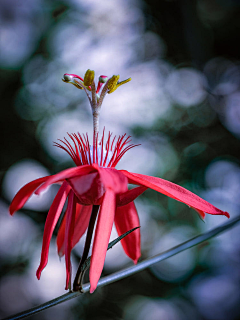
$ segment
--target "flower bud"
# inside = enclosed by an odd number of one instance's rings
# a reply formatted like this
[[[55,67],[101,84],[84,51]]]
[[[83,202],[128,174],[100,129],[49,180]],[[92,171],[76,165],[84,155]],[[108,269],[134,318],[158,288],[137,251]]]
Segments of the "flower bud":
[[[63,80],[68,82],[71,81],[72,81],[73,77],[72,75],[65,73],[63,76]]]
[[[108,77],[104,75],[101,75],[99,78],[99,82],[102,83],[106,83],[108,79]]]

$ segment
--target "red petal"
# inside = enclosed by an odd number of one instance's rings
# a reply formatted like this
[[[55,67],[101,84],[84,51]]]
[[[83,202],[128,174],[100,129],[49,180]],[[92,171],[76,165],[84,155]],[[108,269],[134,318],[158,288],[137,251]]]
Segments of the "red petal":
[[[201,219],[204,220],[205,216],[205,212],[198,209],[192,207],[198,214]]]
[[[193,193],[182,187],[173,183],[163,179],[145,175],[133,173],[123,170],[120,171],[129,179],[129,183],[140,184],[155,190],[164,194],[170,197],[186,204],[196,209],[210,214],[217,215],[224,215],[229,218],[230,216],[228,212],[225,212],[217,208],[208,202]]]
[[[117,208],[115,216],[115,225],[119,236],[128,231],[136,227],[140,226],[139,218],[138,215],[134,202],[130,202],[130,203],[124,206],[118,207]],[[136,264],[141,254],[140,229],[137,229],[122,239],[121,241],[124,251]]]
[[[65,237],[65,241],[64,245],[66,254],[65,253],[66,273],[66,285],[65,289],[68,290],[71,279],[71,263],[70,256],[72,248],[72,241],[74,228],[76,209],[76,197],[73,191],[70,191],[70,193],[68,199],[68,204],[66,212],[66,220]]]
[[[126,192],[127,190],[127,180],[125,176],[119,171],[113,168],[107,168],[99,167],[98,165],[94,164],[93,167],[95,167],[99,172],[101,180],[105,188],[112,189],[116,194]]]
[[[124,206],[133,201],[144,192],[149,188],[146,187],[141,186],[137,187],[127,191],[127,192],[120,194],[117,197],[117,206]]]
[[[72,249],[78,243],[82,236],[85,232],[89,224],[89,222],[92,210],[92,206],[83,206],[77,203],[75,219],[73,236],[72,243]],[[66,215],[65,215],[58,232],[57,239],[57,240],[58,253],[61,258],[65,253],[64,245],[65,231],[66,219]]]
[[[44,183],[34,192],[37,194],[39,194],[50,185],[76,176],[79,176],[88,174],[88,173],[96,171],[97,170],[90,165],[83,165],[85,166],[76,167],[68,169],[67,169],[56,174],[48,177],[48,178],[45,183]]]
[[[66,219],[66,213],[65,213],[60,226],[57,234],[57,243],[58,253],[59,257],[62,257],[64,254],[64,243],[65,235]]]
[[[65,181],[60,188],[51,206],[46,219],[43,237],[42,249],[41,258],[40,264],[36,274],[38,279],[40,279],[40,276],[42,271],[46,265],[48,260],[48,256],[50,241],[55,227],[60,215],[65,202],[67,197],[70,190],[70,186]]]
[[[105,192],[105,189],[102,183],[98,172],[94,172],[83,176],[78,176],[67,180],[68,182],[71,186],[75,193],[78,198],[80,204],[88,206],[89,205],[96,204],[96,205],[101,203],[102,201],[103,196]]]
[[[81,206],[81,209],[76,217],[75,222],[74,232],[73,237],[72,244],[72,248],[77,244],[87,229],[91,215],[92,209],[92,205],[88,206]],[[80,206],[79,204],[78,206]]]
[[[90,275],[89,273],[91,287],[90,288],[90,293],[93,293],[97,286],[98,281],[101,275],[104,263],[108,245],[113,224],[116,205],[116,197],[114,192],[110,189],[108,189],[105,194],[103,202],[100,210],[97,224],[94,239],[92,253],[90,268]]]
[[[36,188],[37,188],[44,182],[48,179],[49,179],[49,176],[45,176],[47,177],[43,177],[30,182],[21,188],[15,196],[11,203],[9,210],[11,215],[15,214],[13,213],[15,212],[23,207],[26,202],[33,193]]]

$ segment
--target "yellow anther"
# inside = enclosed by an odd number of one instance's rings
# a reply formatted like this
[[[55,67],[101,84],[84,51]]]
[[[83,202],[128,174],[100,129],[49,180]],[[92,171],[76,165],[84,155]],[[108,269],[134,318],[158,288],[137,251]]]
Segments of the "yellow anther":
[[[94,80],[94,76],[95,74],[93,70],[88,69],[85,74],[84,79],[84,85],[87,86],[91,86]]]
[[[64,79],[61,80],[66,83],[71,83],[72,84],[79,89],[83,90],[81,89],[84,89],[77,83],[79,82],[75,80],[73,81],[68,81]]]
[[[108,82],[108,86],[109,92],[108,92],[109,94],[113,92],[120,86],[132,80],[130,79],[132,78],[129,78],[123,81],[119,82],[118,83],[119,78],[119,74],[118,76],[113,76]]]
[[[128,79],[122,81],[117,84],[117,88],[122,85],[132,80],[130,79],[132,78],[128,78]]]
[[[76,83],[73,83],[73,85],[79,89],[83,90],[83,88]]]
[[[108,85],[109,92],[108,92],[109,94],[113,92],[117,89],[117,84],[120,77],[119,75],[113,75],[109,80],[107,85]]]
[[[79,89],[83,90],[81,89],[84,89],[82,87],[82,83],[76,78],[74,78],[73,81],[69,82]]]

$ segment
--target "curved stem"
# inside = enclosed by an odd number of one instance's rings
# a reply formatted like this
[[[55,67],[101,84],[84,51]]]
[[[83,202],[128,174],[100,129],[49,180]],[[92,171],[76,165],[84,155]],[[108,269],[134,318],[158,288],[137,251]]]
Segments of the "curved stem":
[[[93,205],[92,211],[89,223],[87,234],[86,238],[85,243],[83,254],[75,277],[73,285],[73,291],[77,291],[81,290],[82,286],[82,283],[84,272],[82,272],[82,267],[88,256],[89,251],[95,223],[99,209],[99,205]]]

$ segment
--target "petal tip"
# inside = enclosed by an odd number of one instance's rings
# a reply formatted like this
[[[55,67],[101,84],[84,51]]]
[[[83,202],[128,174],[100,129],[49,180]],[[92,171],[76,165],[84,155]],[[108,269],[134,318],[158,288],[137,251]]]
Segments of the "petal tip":
[[[60,259],[64,256],[64,253],[62,249],[61,249],[58,251],[58,255]]]
[[[65,290],[71,290],[71,286],[70,275],[68,275],[66,279],[66,283]]]
[[[18,210],[22,208],[21,207],[19,208],[16,204],[15,202],[14,204],[14,200],[13,200],[10,205],[9,208],[9,212],[11,216]]]
[[[95,291],[96,287],[96,286],[91,285],[90,288],[90,294],[91,294]]]
[[[224,215],[228,218],[230,218],[230,214],[228,212],[224,212]]]
[[[139,247],[139,251],[136,255],[136,257],[137,258],[133,259],[134,264],[137,264],[140,257],[141,257],[141,252]]]
[[[36,276],[38,280],[40,280],[41,274],[41,270],[39,270],[39,267],[36,273]]]

